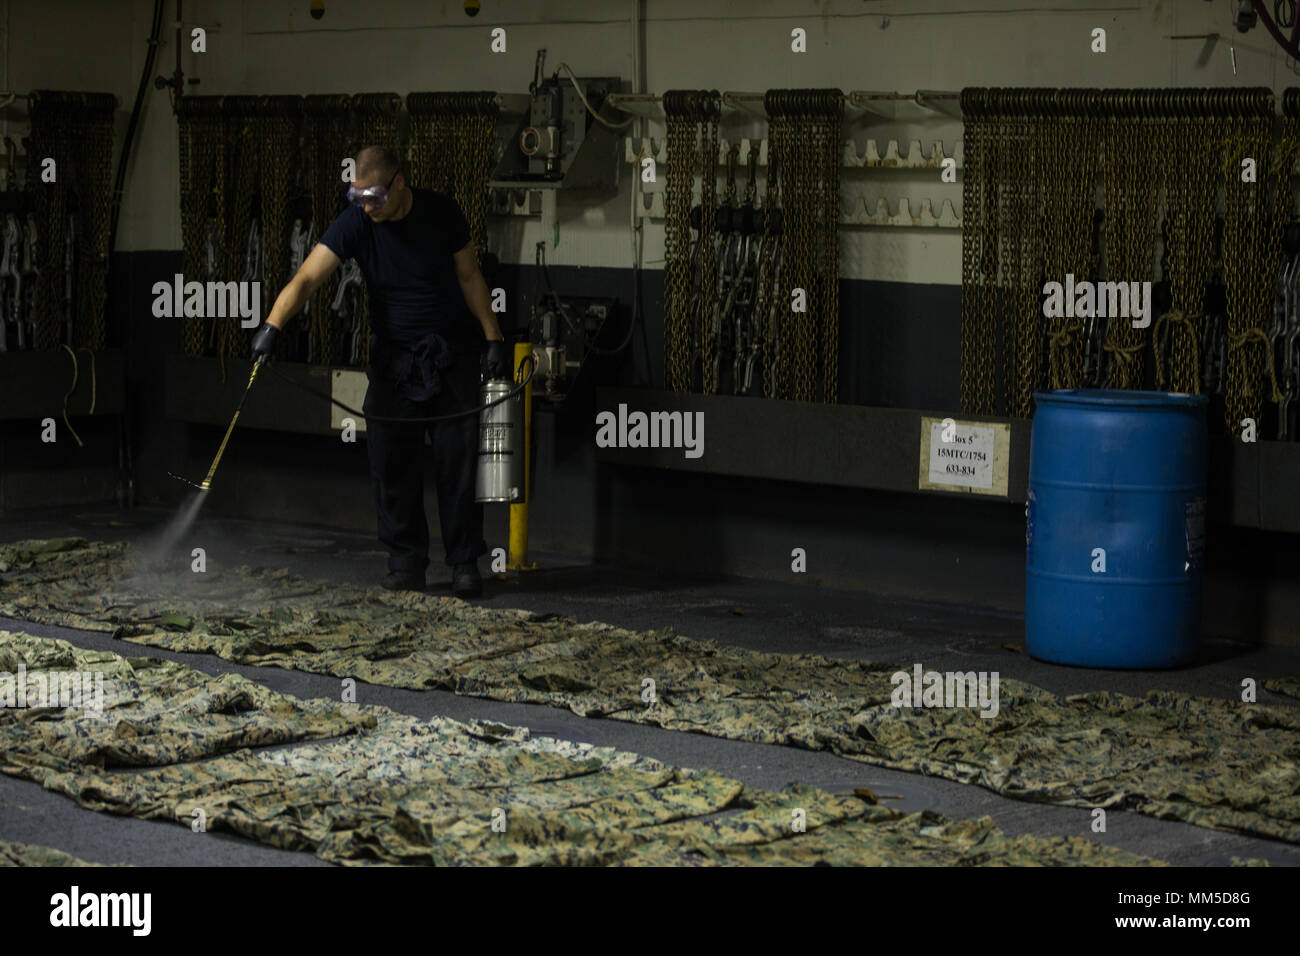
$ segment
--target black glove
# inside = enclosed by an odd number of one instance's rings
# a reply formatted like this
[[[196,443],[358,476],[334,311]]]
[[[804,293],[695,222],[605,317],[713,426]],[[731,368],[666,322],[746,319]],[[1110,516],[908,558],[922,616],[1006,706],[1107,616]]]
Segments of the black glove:
[[[488,344],[487,356],[484,362],[484,373],[486,378],[490,380],[501,379],[511,379],[510,368],[509,350],[506,342],[502,340],[490,340]]]
[[[270,357],[280,330],[273,325],[264,322],[255,334],[252,340],[252,349],[253,359],[260,364]]]

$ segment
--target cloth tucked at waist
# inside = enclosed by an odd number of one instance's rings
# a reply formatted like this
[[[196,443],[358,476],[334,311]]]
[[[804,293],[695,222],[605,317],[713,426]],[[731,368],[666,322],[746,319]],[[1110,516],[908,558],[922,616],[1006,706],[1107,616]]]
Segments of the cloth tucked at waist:
[[[428,400],[440,394],[443,385],[442,370],[451,367],[457,360],[457,354],[444,337],[432,332],[417,340],[401,343],[377,336],[371,336],[369,376],[400,386],[407,397],[414,401]]]

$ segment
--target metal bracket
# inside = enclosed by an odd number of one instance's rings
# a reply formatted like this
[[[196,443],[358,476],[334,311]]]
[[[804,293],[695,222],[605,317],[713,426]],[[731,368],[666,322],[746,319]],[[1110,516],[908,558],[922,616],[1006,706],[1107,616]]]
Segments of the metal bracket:
[[[842,196],[841,225],[928,227],[960,229],[961,223],[951,199],[943,199],[937,217],[930,199],[919,200],[919,213],[912,214],[910,200],[903,198],[894,213],[884,199],[868,201],[858,193]],[[927,154],[919,140],[910,140],[906,155],[901,155],[898,140],[889,140],[882,156],[876,139],[868,139],[861,155],[853,140],[845,140],[841,160],[842,168],[880,170],[938,170],[948,158],[955,160],[957,170],[964,167],[962,140],[955,141],[951,154],[945,152],[942,141],[935,141]],[[635,150],[633,138],[624,140],[624,162],[638,168],[646,156],[654,157],[657,166],[668,161],[666,143],[643,137]],[[640,218],[661,219],[665,217],[664,179],[657,177],[655,184],[640,184],[641,201],[636,208]],[[757,167],[767,167],[769,140],[741,138],[738,148],[737,165],[748,164],[751,154],[757,151]],[[719,169],[725,168],[732,145],[726,139],[719,139]]]
[[[952,153],[946,152],[942,141],[933,142],[929,153],[924,152],[921,140],[909,140],[906,156],[901,155],[898,140],[888,140],[882,157],[877,139],[867,139],[863,153],[859,156],[854,140],[846,140],[843,147],[842,166],[848,168],[931,169],[941,168],[945,159],[955,159],[957,169],[965,168],[962,140],[954,141]],[[624,139],[624,163],[640,166],[641,159],[652,156],[658,166],[668,162],[666,142],[643,137],[638,148],[631,137]],[[756,141],[743,137],[739,142],[738,165],[748,164],[750,152],[757,146],[759,153],[757,165],[766,169],[768,162],[768,138],[763,138]],[[719,166],[725,167],[732,144],[725,139],[719,138]]]

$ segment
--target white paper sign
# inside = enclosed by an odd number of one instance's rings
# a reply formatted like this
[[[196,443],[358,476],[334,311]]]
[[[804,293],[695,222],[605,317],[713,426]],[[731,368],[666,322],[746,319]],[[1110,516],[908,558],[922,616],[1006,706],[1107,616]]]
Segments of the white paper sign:
[[[334,399],[357,409],[361,408],[367,391],[368,379],[365,371],[334,369],[331,374],[331,394]],[[366,429],[365,417],[354,415],[331,402],[330,406],[331,420],[331,428],[336,431],[342,428],[344,419],[351,418],[354,422],[357,433],[364,433]]]
[[[947,427],[940,421],[931,422],[929,472],[928,479],[930,483],[964,487],[992,489],[994,477],[995,428],[991,426],[980,426],[957,423]]]

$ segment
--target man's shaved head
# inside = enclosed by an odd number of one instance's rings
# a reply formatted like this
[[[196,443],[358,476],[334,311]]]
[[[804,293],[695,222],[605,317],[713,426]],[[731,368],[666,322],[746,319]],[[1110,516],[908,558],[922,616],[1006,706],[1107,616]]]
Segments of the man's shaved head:
[[[392,150],[379,146],[366,146],[358,152],[355,158],[356,168],[354,178],[358,181],[368,180],[372,178],[378,179],[382,183],[388,181],[398,169],[398,158]]]

